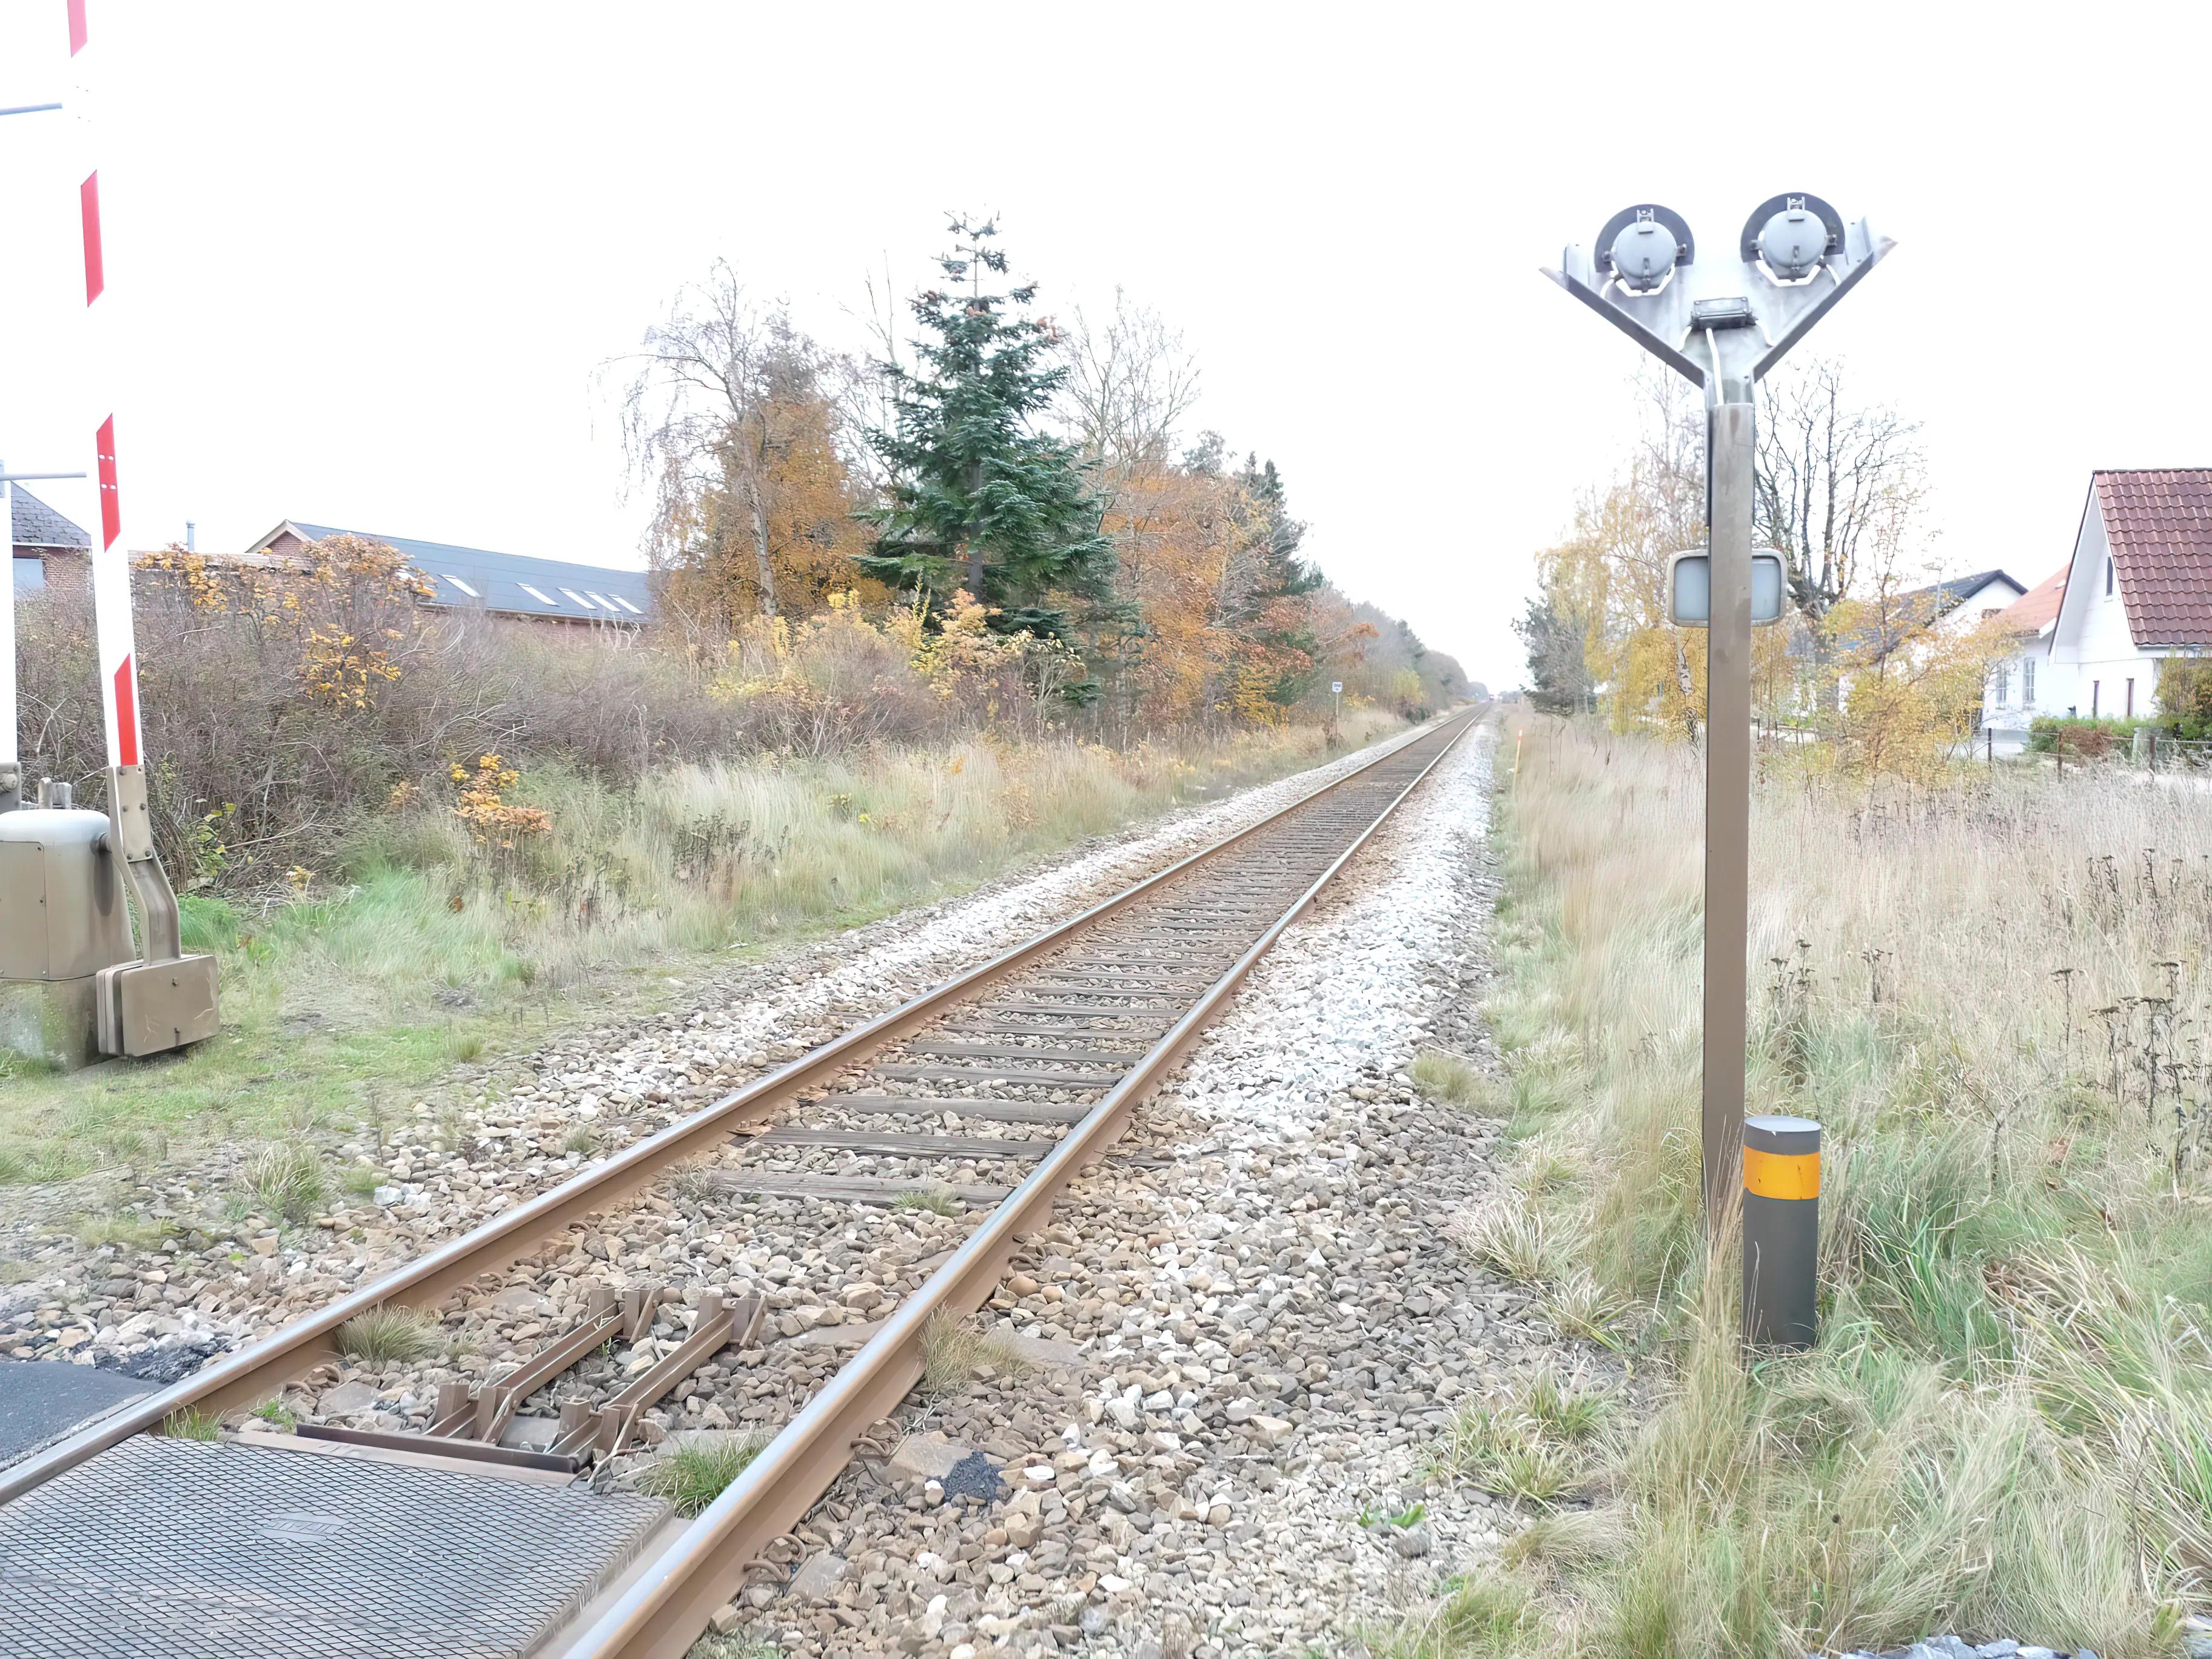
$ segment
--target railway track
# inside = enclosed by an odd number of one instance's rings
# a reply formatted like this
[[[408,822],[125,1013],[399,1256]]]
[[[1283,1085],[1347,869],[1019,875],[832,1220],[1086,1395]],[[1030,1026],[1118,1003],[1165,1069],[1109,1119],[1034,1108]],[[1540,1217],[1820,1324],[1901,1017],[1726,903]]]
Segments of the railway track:
[[[1474,722],[1441,722],[1286,808],[872,1022],[323,1310],[0,1474],[0,1576],[15,1614],[4,1650],[34,1654],[568,1655],[607,1659],[681,1655],[915,1385],[932,1321],[967,1316],[993,1295],[1021,1241],[1048,1225],[1055,1194],[1113,1143],[1261,955]],[[595,1219],[640,1201],[672,1176],[694,1201],[794,1210],[826,1240],[855,1236],[854,1208],[984,1212],[943,1261],[829,1289],[866,1324],[810,1348],[827,1376],[719,1499],[688,1522],[637,1495],[590,1491],[640,1439],[658,1437],[668,1393],[711,1394],[723,1354],[752,1364],[823,1334],[751,1295],[695,1281],[683,1292],[641,1271],[600,1279],[544,1345],[476,1386],[443,1379],[404,1433],[303,1424],[296,1435],[249,1431],[216,1444],[146,1432],[261,1405],[305,1377],[335,1375],[341,1327],[378,1310],[454,1306],[521,1262],[556,1288],[568,1284]]]

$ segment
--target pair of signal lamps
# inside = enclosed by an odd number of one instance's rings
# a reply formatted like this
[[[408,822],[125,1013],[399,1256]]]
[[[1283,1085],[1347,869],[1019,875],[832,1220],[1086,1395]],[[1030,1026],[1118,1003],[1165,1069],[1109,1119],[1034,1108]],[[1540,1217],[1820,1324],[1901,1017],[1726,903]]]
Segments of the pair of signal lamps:
[[[1799,287],[1812,282],[1828,267],[1827,256],[1843,245],[1845,229],[1837,211],[1820,198],[1797,192],[1771,198],[1752,212],[1739,238],[1741,261],[1754,265],[1777,287]],[[1662,206],[1642,206],[1625,210],[1604,227],[1596,241],[1600,264],[1629,295],[1655,295],[1668,285],[1677,268],[1695,259],[1694,239],[1681,216]]]

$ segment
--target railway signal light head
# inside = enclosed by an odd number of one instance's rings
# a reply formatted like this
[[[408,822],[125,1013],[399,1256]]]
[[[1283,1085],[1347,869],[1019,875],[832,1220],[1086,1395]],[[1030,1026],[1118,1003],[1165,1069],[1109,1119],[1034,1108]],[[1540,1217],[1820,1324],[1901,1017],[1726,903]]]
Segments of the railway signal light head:
[[[1694,242],[1686,222],[1673,210],[1656,204],[1638,204],[1616,214],[1601,228],[1596,240],[1598,269],[1628,295],[1641,296],[1658,294],[1671,283],[1677,269],[1694,259]]]
[[[1826,228],[1810,213],[1800,209],[1773,214],[1759,234],[1758,246],[1762,262],[1775,276],[1787,283],[1808,279],[1826,252],[1827,240]]]
[[[1705,387],[1709,402],[1739,400],[1894,245],[1862,221],[1847,228],[1832,206],[1808,192],[1774,196],[1754,209],[1739,236],[1736,259],[1698,259],[1687,222],[1670,209],[1648,203],[1625,209],[1606,222],[1591,247],[1569,246],[1551,277],[1679,373]]]
[[[1655,291],[1671,277],[1680,250],[1668,229],[1654,220],[1631,223],[1617,234],[1609,251],[1615,275],[1624,286],[1637,293]]]
[[[1774,197],[1755,208],[1747,218],[1740,238],[1741,258],[1776,285],[1789,287],[1808,283],[1825,268],[1832,255],[1843,246],[1847,234],[1839,214],[1823,199],[1802,191]]]

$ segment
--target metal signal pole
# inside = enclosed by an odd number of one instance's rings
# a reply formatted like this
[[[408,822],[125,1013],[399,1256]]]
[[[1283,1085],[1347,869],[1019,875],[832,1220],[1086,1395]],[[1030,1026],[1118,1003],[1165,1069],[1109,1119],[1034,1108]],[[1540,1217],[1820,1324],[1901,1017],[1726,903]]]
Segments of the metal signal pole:
[[[1670,619],[1680,625],[1708,627],[1707,752],[1701,1179],[1709,1223],[1737,1200],[1744,1135],[1747,982],[1747,886],[1751,769],[1750,660],[1753,623],[1781,619],[1784,575],[1778,556],[1753,548],[1755,461],[1753,393],[1757,381],[1894,246],[1862,221],[1847,228],[1834,209],[1817,197],[1791,192],[1754,208],[1735,243],[1700,264],[1691,229],[1680,215],[1653,203],[1627,207],[1604,225],[1591,248],[1571,245],[1549,277],[1704,392],[1708,414],[1708,549],[1674,558],[1668,571]]]
[[[1747,906],[1751,737],[1752,570],[1755,446],[1753,404],[1725,398],[1729,389],[1748,394],[1748,386],[1735,381],[1719,387],[1724,397],[1709,406],[1711,598],[1707,642],[1707,689],[1701,1171],[1706,1214],[1719,1214],[1736,1185],[1745,1111],[1747,1005]]]

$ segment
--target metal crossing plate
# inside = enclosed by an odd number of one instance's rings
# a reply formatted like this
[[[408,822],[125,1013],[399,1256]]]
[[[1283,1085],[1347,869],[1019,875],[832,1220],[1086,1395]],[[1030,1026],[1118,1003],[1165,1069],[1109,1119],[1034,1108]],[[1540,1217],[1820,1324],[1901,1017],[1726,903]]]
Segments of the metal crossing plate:
[[[88,1420],[155,1391],[155,1384],[98,1368],[64,1362],[0,1360],[0,1462],[3,1462]]]
[[[0,1509],[0,1605],[8,1607],[6,1651],[31,1659],[520,1659],[623,1567],[668,1512],[658,1499],[508,1483],[490,1478],[140,1434]]]

